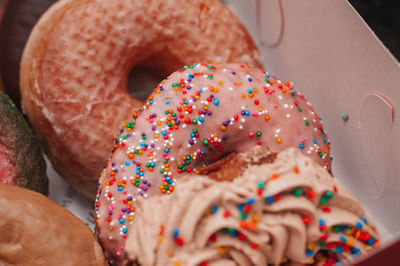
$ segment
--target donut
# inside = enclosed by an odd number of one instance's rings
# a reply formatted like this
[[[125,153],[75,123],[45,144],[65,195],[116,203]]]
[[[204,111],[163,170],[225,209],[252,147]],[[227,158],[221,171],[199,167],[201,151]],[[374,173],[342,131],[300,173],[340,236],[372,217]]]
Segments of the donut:
[[[186,175],[180,179],[173,194],[167,197],[155,196],[145,200],[139,197],[136,203],[136,216],[129,228],[128,237],[126,243],[127,265],[298,265],[335,265],[351,261],[358,256],[379,245],[378,235],[373,223],[366,219],[364,207],[340,183],[336,178],[332,178],[322,167],[293,147],[279,152],[270,163],[271,153],[258,145],[244,153],[234,154],[226,167],[222,165],[215,167],[211,173],[215,176],[233,178],[233,182],[218,182],[209,176],[194,175]]]
[[[0,222],[0,265],[82,265],[103,266],[107,265],[101,248],[94,236],[92,231],[78,218],[71,213],[48,198],[38,193],[29,190],[0,183],[0,213],[1,217]]]
[[[233,153],[246,151],[257,145],[267,147],[274,153],[290,147],[296,147],[304,154],[331,172],[330,142],[320,120],[308,99],[296,89],[290,81],[282,81],[265,71],[245,65],[233,64],[194,64],[183,68],[172,74],[158,85],[136,118],[123,124],[113,147],[111,155],[99,179],[99,188],[95,206],[97,230],[101,241],[106,249],[116,260],[124,256],[124,241],[128,232],[128,226],[135,216],[135,200],[139,197],[146,198],[155,195],[172,193],[176,183],[182,174],[200,173],[201,169]]]
[[[21,57],[25,44],[32,29],[39,18],[51,4],[57,0],[0,0],[0,8],[3,2],[4,6],[2,11],[3,19],[0,28],[0,75],[3,80],[4,89],[19,109],[21,106],[21,100],[19,86],[19,74]]]
[[[46,171],[46,165],[39,143],[25,120],[10,98],[5,94],[0,91],[0,182],[12,185],[18,186],[37,191],[47,196],[49,183]]]
[[[137,66],[145,67],[151,72],[163,75],[199,60],[206,62],[240,62],[260,66],[261,64],[259,52],[245,28],[229,9],[217,0],[173,0],[168,1],[96,0],[81,1],[77,0],[61,0],[52,6],[41,18],[32,31],[24,50],[21,62],[20,85],[24,109],[54,167],[75,189],[93,197],[96,193],[98,175],[102,168],[109,152],[109,147],[122,122],[131,119],[133,109],[142,107],[142,102],[129,96],[126,87],[129,70]]]

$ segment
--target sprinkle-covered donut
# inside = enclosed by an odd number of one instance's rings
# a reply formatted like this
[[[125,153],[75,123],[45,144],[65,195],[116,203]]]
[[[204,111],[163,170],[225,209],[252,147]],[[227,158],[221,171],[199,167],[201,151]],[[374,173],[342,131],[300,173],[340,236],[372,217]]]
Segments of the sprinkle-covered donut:
[[[74,188],[91,196],[95,195],[98,176],[107,158],[109,148],[122,121],[131,119],[132,110],[142,106],[142,102],[129,96],[126,87],[129,72],[133,67],[142,66],[163,76],[183,66],[200,60],[204,62],[240,62],[260,66],[261,62],[258,50],[244,27],[233,13],[218,0],[170,0],[166,1],[122,0],[61,0],[52,6],[41,18],[32,31],[25,48],[21,63],[20,83],[23,106],[54,167]]]
[[[229,64],[194,64],[177,71],[160,83],[144,105],[137,118],[124,124],[116,140],[109,160],[100,178],[98,194],[96,200],[96,220],[99,236],[107,251],[118,257],[124,255],[124,240],[127,235],[129,223],[135,218],[135,198],[172,193],[180,176],[185,173],[198,173],[202,167],[207,166],[233,152],[244,152],[256,145],[265,146],[275,152],[294,146],[329,171],[331,166],[330,145],[320,120],[307,98],[295,89],[290,81],[282,81],[265,71],[245,65]]]

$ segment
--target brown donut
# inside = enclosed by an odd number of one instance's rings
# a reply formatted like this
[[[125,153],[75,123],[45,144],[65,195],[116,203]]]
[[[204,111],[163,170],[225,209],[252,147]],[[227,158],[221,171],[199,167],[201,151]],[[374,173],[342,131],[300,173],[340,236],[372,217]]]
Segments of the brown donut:
[[[23,49],[28,38],[29,34],[39,18],[51,4],[57,0],[0,0],[0,9],[2,5],[3,7],[0,13],[4,14],[0,29],[0,75],[2,79],[4,87],[3,89],[18,107],[20,108],[19,76],[20,62]]]
[[[233,13],[217,0],[176,0],[172,1],[92,0],[81,1],[75,0],[61,0],[51,7],[41,18],[33,30],[24,51],[21,64],[20,83],[23,105],[29,118],[56,170],[76,189],[90,196],[95,194],[99,172],[108,156],[109,147],[122,122],[132,119],[132,110],[140,108],[142,103],[128,94],[126,87],[129,70],[137,66],[142,66],[153,72],[164,76],[180,67],[197,61],[208,62],[238,62],[261,66],[260,55],[248,32]]]
[[[101,248],[90,229],[74,215],[41,194],[29,190],[0,183],[0,265],[91,265],[96,266],[107,265]]]

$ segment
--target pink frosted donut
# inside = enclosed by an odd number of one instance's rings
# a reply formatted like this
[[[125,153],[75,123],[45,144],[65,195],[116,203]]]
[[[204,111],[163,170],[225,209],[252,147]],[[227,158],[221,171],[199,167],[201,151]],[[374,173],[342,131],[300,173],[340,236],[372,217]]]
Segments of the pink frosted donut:
[[[136,119],[124,124],[117,138],[110,158],[101,175],[96,203],[96,222],[100,239],[107,251],[116,257],[124,255],[124,240],[127,236],[128,226],[135,216],[135,199],[163,193],[168,194],[173,192],[175,184],[183,173],[196,173],[202,168],[233,152],[244,152],[256,145],[265,146],[275,152],[294,146],[330,171],[331,162],[329,141],[320,121],[312,106],[305,96],[296,90],[291,82],[283,82],[266,72],[257,68],[236,64],[216,65],[194,64],[175,72],[157,86],[153,94],[147,101]]]

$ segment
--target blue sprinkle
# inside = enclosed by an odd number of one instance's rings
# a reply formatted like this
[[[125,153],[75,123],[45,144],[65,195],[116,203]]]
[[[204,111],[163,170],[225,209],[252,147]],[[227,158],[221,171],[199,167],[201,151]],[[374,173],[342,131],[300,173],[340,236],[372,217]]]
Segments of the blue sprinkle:
[[[344,235],[340,235],[340,239],[342,242],[346,242],[347,240],[345,236]]]
[[[275,201],[273,196],[267,196],[265,199],[265,201],[269,203],[273,203]]]
[[[365,223],[367,223],[367,221],[364,217],[360,217],[361,220]]]
[[[375,240],[373,239],[375,238],[371,237],[370,238],[367,242],[368,245],[373,245]]]
[[[265,75],[268,79],[270,77],[269,73],[266,73]]]
[[[199,89],[199,92],[202,93],[203,91],[203,89]]]
[[[128,229],[127,228],[123,228],[122,231],[125,235],[128,231]]]
[[[305,254],[306,252],[306,256],[313,256],[314,252],[313,250],[306,249]]]
[[[319,220],[319,225],[321,226],[326,225],[325,221],[322,219]]]
[[[177,238],[179,234],[179,230],[178,229],[174,229],[173,232],[173,237],[176,238]]]
[[[126,161],[125,164],[127,166],[131,165],[130,164],[130,162]]]
[[[142,172],[139,173],[140,176],[144,176],[144,173]]]
[[[170,100],[167,100],[166,103],[168,106],[170,104]]]
[[[348,226],[342,226],[341,228],[342,232],[343,230],[344,232],[349,230],[351,228]]]
[[[118,188],[118,191],[122,191],[123,189],[122,185],[121,187],[120,185]]]
[[[342,254],[343,252],[343,247],[341,246],[336,246],[335,249],[338,254]]]
[[[167,147],[166,149],[165,147],[164,152],[169,153],[169,149]]]
[[[236,230],[233,230],[231,233],[231,237],[237,237],[238,233]]]
[[[162,131],[161,133],[163,136],[167,135],[167,132],[166,131]]]
[[[141,142],[140,145],[142,147],[143,147],[147,144],[145,142]]]
[[[326,140],[326,137],[323,137],[323,142],[326,142],[327,138]]]
[[[125,219],[122,218],[118,221],[122,224],[124,224],[125,220]]]
[[[247,204],[245,205],[252,204],[256,201],[255,200],[254,198],[249,198],[247,202],[244,204]]]
[[[356,228],[358,229],[362,229],[363,227],[362,223],[358,222],[356,222]]]
[[[149,103],[152,104],[155,102],[152,100],[150,100]]]
[[[316,144],[317,144],[317,140],[313,140],[313,143]]]
[[[254,91],[252,89],[248,89],[248,93],[252,93]]]
[[[219,100],[218,99],[214,99],[213,101],[214,105],[218,106],[219,104]]]
[[[352,254],[359,254],[361,252],[360,249],[353,247],[352,250]]]
[[[301,144],[299,145],[300,149],[304,149],[305,147],[305,145],[303,144]]]
[[[241,213],[245,204],[241,203],[243,204],[238,204],[237,207]]]
[[[211,208],[211,212],[214,213],[216,213],[218,209],[218,206],[217,205],[213,205]]]
[[[204,118],[203,117],[199,117],[198,120],[199,121],[202,123],[204,122]]]
[[[246,116],[249,116],[250,115],[250,111],[246,110],[245,113]]]

